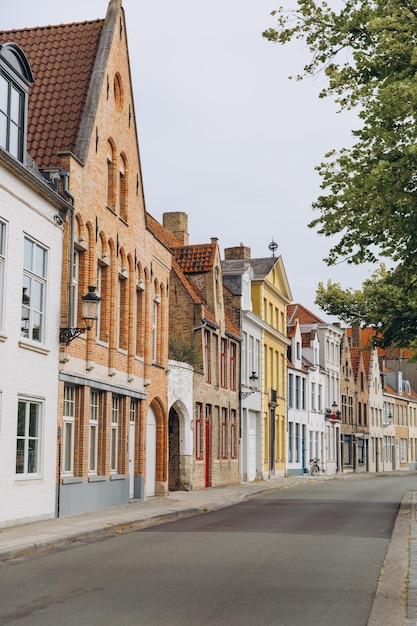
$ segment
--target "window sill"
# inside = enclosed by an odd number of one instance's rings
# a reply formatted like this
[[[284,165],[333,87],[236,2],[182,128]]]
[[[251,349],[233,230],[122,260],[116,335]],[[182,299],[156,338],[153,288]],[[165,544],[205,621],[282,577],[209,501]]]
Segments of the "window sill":
[[[62,477],[62,483],[63,485],[68,484],[72,484],[81,483],[83,482],[83,478],[81,477],[67,476],[69,477]]]
[[[26,482],[41,481],[42,477],[40,474],[35,474],[31,475],[25,474],[27,475],[22,475],[16,474],[15,478],[16,482],[23,483],[21,482]]]
[[[36,343],[27,343],[23,340],[19,340],[18,345],[22,348],[36,352],[40,354],[47,355],[51,352],[47,349],[35,344]]]
[[[112,474],[110,475],[110,479],[111,481],[118,480],[125,480],[126,478],[127,477],[123,474]]]
[[[89,475],[88,478],[88,482],[102,482],[106,480],[106,477],[102,475]]]
[[[5,342],[8,338],[8,336],[0,333],[0,342]]]

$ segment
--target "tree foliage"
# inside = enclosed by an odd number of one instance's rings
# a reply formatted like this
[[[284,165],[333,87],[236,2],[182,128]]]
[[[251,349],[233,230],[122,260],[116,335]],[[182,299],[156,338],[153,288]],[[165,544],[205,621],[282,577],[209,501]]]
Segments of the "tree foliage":
[[[361,290],[343,289],[339,284],[328,281],[326,287],[323,283],[319,284],[316,295],[316,304],[330,315],[336,316],[348,324],[360,324],[364,326],[370,326],[375,330],[374,344],[383,347],[393,346],[415,352],[417,361],[417,339],[416,335],[417,321],[417,280],[409,282],[409,277],[397,268],[388,271],[383,264],[371,277],[363,282]]]
[[[263,34],[268,40],[282,44],[297,40],[303,40],[311,54],[298,79],[321,72],[328,78],[320,97],[333,97],[342,110],[356,109],[358,116],[358,129],[352,130],[354,141],[353,147],[327,153],[317,169],[320,173],[322,193],[312,205],[317,215],[309,225],[323,235],[336,238],[326,260],[330,266],[342,259],[350,263],[377,262],[380,256],[391,259],[394,269],[388,271],[383,267],[364,283],[361,290],[343,290],[338,284],[319,285],[316,302],[322,309],[348,322],[357,321],[371,325],[378,330],[378,344],[416,347],[417,293],[415,286],[417,271],[417,0],[335,0],[331,2],[307,0],[298,0],[296,10],[287,12],[282,7],[273,13],[277,21],[277,28],[266,30]]]
[[[356,142],[352,147],[328,153],[317,169],[321,176],[323,193],[312,205],[319,215],[309,224],[325,236],[338,235],[338,240],[331,250],[327,259],[329,265],[346,256],[351,263],[374,262],[380,254],[399,262],[414,263],[417,249],[417,80],[417,0],[349,0],[330,3],[298,0],[296,12],[287,12],[282,8],[273,12],[278,21],[278,28],[266,30],[263,34],[269,40],[284,44],[296,38],[305,41],[310,52],[309,60],[299,78],[323,71],[328,80],[320,96],[333,96],[343,110],[357,107],[361,126],[353,132]],[[331,4],[340,6],[339,10],[331,9]]]

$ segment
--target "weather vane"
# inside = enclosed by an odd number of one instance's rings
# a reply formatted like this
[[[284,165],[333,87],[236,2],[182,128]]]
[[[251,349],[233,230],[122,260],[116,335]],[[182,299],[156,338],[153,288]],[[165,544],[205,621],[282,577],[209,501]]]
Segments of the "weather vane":
[[[273,258],[275,258],[275,252],[278,248],[278,244],[272,239],[272,240],[268,247],[269,249],[270,250],[271,250]]]

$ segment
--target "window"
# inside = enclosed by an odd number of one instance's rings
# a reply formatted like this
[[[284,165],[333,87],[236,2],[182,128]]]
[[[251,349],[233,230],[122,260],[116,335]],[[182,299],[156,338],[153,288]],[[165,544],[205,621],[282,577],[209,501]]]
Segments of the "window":
[[[128,331],[127,324],[128,302],[128,282],[126,278],[119,276],[118,285],[118,348],[126,350],[127,348]]]
[[[111,422],[110,454],[110,471],[117,474],[118,466],[118,440],[119,418],[119,397],[113,394],[112,399]]]
[[[75,419],[75,399],[76,395],[74,387],[66,385],[64,388],[63,421],[63,430],[62,435],[63,439],[62,450],[62,473],[72,475],[74,468],[74,441]]]
[[[44,342],[45,314],[46,288],[47,256],[46,249],[29,238],[25,238],[24,243],[24,269],[23,274],[22,307],[21,335],[26,338],[40,342]]]
[[[296,376],[295,381],[296,384],[295,389],[295,407],[296,409],[300,409],[300,377],[298,376]]]
[[[119,172],[119,204],[120,216],[123,220],[127,221],[128,215],[128,193],[127,174],[126,161],[122,154],[120,158],[121,162]]]
[[[304,378],[302,378],[302,400],[301,407],[304,411],[306,408],[306,379]]]
[[[18,404],[17,429],[16,462],[16,474],[23,476],[39,475],[40,471],[40,452],[41,412],[41,404],[36,402],[20,400]]]
[[[300,458],[300,426],[297,422],[295,425],[295,462],[299,462]]]
[[[297,360],[300,360],[301,358],[301,347],[300,342],[296,342],[296,356]]]
[[[288,460],[291,464],[293,461],[293,423],[289,421],[288,426]]]
[[[220,386],[224,388],[226,387],[226,365],[227,347],[227,343],[226,339],[222,338],[221,340],[220,359]]]
[[[353,398],[354,397],[350,396],[348,398],[349,407],[348,405],[349,417],[349,423],[353,424]]]
[[[320,383],[318,386],[318,410],[321,411],[322,411],[322,386]]]
[[[4,305],[5,307],[4,298],[4,291],[5,269],[5,258],[6,252],[5,248],[6,230],[6,224],[0,220],[0,331],[3,327]]]
[[[20,89],[4,74],[0,70],[0,146],[6,150],[13,156],[23,163],[24,129],[24,112],[25,96],[24,92]]]
[[[236,350],[237,350],[235,342],[231,342],[230,347],[230,388],[232,391],[236,390]]]
[[[293,408],[293,394],[294,376],[293,374],[289,374],[288,383],[288,404],[289,408]]]
[[[157,358],[158,336],[158,317],[159,313],[158,306],[158,301],[155,299],[153,303],[152,331],[152,360],[155,364],[157,362]]]
[[[202,458],[201,441],[202,432],[201,428],[202,414],[202,403],[196,403],[195,412],[195,451],[196,459],[198,460]]]
[[[116,195],[116,176],[115,157],[115,153],[114,149],[112,145],[109,140],[107,150],[107,207],[114,211],[115,211]]]
[[[71,311],[71,319],[70,323],[73,327],[77,327],[78,311],[78,289],[79,267],[79,253],[75,249],[73,256],[72,264],[71,287],[72,300]]]
[[[96,391],[91,391],[90,396],[90,407],[89,430],[89,463],[88,465],[89,473],[97,474],[98,468],[98,439],[99,417],[99,393]]]
[[[204,332],[204,351],[205,359],[204,357],[205,367],[205,381],[210,384],[211,380],[211,361],[210,332],[206,330]]]
[[[406,463],[408,459],[407,454],[407,439],[401,439],[400,442],[400,447],[401,461],[402,463]]]
[[[357,450],[358,464],[364,465],[363,464],[365,463],[364,448],[364,441],[362,438],[358,438],[357,441]]]
[[[236,458],[236,410],[231,410],[230,415],[230,426],[231,448],[231,458],[234,459]]]
[[[143,307],[144,295],[143,297],[144,282],[138,279],[137,282],[138,285],[136,291],[136,355],[143,355],[144,350],[143,346],[144,330],[144,322]]]
[[[221,424],[221,456],[223,459],[227,458],[227,446],[226,448],[227,440],[227,409],[222,407],[221,411],[221,415],[222,419]]]
[[[316,383],[312,382],[311,385],[311,410],[314,411],[316,410]]]

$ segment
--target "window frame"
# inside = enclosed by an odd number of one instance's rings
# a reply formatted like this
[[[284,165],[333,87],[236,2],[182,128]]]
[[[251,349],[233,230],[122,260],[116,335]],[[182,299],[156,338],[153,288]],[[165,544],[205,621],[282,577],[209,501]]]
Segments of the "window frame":
[[[28,235],[24,235],[24,242],[22,301],[22,316],[24,309],[27,313],[28,321],[22,317],[21,322],[21,329],[20,334],[25,339],[43,344],[45,344],[46,327],[46,310],[48,279],[48,269],[49,251],[47,247]],[[38,273],[37,260],[38,251],[42,251],[43,259],[43,275]],[[31,267],[26,267],[27,260],[27,244],[31,244]],[[39,317],[38,336],[36,338],[34,318]],[[40,297],[36,295],[40,285]],[[34,307],[35,303],[40,305],[36,310]],[[27,321],[27,326],[22,325]],[[29,291],[28,295],[24,291]]]
[[[98,475],[98,451],[100,407],[100,393],[96,390],[90,389],[89,420],[88,459],[88,473],[91,475]]]
[[[110,433],[110,474],[118,474],[119,449],[119,435],[120,413],[120,398],[117,394],[112,394],[111,416]]]
[[[5,286],[6,264],[7,253],[6,249],[7,229],[8,223],[4,220],[0,219],[0,333],[4,328],[4,322],[5,300]]]
[[[61,464],[61,474],[74,476],[74,453],[75,431],[76,401],[76,387],[72,385],[64,385],[64,391],[63,414],[62,439]],[[69,459],[69,465],[68,467],[65,460]],[[69,410],[70,406],[72,410]]]
[[[42,401],[20,397],[18,400],[18,407],[16,437],[16,463],[15,470],[16,478],[21,479],[29,479],[40,478],[42,474],[42,450],[43,418],[43,411],[44,405]],[[22,405],[24,406],[24,431],[21,435],[20,424],[20,417],[19,412]],[[33,408],[36,408],[36,435],[31,434],[33,416],[31,412]],[[23,461],[22,466],[24,471],[18,472],[18,459],[22,457],[19,442],[23,442]],[[34,470],[30,472],[30,466],[32,465],[31,452],[30,448],[34,444],[35,456]]]

